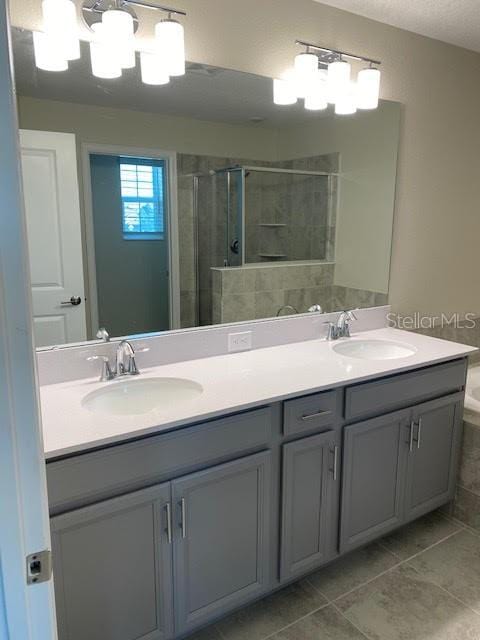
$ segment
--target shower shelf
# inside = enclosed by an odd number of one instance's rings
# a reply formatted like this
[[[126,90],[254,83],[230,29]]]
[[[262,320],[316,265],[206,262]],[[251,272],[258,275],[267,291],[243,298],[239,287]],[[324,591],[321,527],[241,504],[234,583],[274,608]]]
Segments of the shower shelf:
[[[262,227],[275,228],[280,227],[284,227],[288,226],[284,223],[257,223]]]

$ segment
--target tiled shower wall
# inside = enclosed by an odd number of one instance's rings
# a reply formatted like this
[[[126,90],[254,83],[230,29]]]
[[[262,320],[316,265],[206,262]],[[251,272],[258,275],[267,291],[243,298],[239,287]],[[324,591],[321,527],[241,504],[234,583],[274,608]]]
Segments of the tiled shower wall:
[[[257,172],[253,171],[246,176],[246,263],[255,263],[276,260],[334,260],[334,245],[337,181],[335,176],[319,176],[300,174]],[[339,154],[334,154],[283,162],[272,163],[272,167],[293,170],[338,172]]]
[[[270,265],[247,266],[242,268],[212,268],[213,282],[212,307],[213,311],[213,322],[218,323],[273,317],[278,313],[289,314],[306,312],[311,305],[320,304],[324,313],[339,309],[372,306],[379,306],[386,303],[386,295],[340,287],[333,284],[334,264],[326,262],[308,264]],[[295,310],[289,308],[281,310],[287,305],[292,306]]]
[[[226,187],[224,176],[208,177],[208,171],[229,166],[239,165],[272,167],[313,171],[338,171],[339,155],[335,153],[323,156],[275,162],[185,154],[177,154],[180,261],[181,327],[217,323],[212,314],[212,285],[210,268],[223,266],[225,257],[233,264],[240,259],[228,250],[225,239]],[[247,221],[246,232],[247,261],[261,262],[260,253],[283,253],[290,260],[324,259],[332,256],[334,251],[335,221],[336,180],[314,179],[309,177],[267,173],[251,172],[247,179],[246,198]],[[198,255],[199,271],[196,275],[194,244],[195,232],[193,178],[194,174],[202,174],[199,191]],[[286,227],[268,227],[259,225],[278,222]],[[197,278],[199,294],[197,317]],[[265,315],[244,317],[247,319],[269,315]],[[234,301],[232,297],[224,305]],[[232,195],[235,186],[232,180]]]

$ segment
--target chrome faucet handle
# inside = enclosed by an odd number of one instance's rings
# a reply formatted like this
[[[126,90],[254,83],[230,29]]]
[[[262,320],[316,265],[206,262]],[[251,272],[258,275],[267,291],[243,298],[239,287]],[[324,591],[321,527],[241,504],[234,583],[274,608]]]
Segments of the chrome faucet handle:
[[[108,357],[103,355],[97,355],[93,356],[87,357],[87,361],[102,360],[102,368],[101,375],[99,379],[102,382],[112,380],[115,376],[114,372],[112,371]]]
[[[335,323],[330,321],[325,321],[323,324],[327,325],[327,333],[326,340],[328,341],[332,341],[337,339],[338,337],[338,331],[337,327]]]
[[[340,313],[336,324],[337,330],[337,337],[350,337],[350,327],[349,323],[353,320],[357,320],[357,316],[355,314],[353,310],[345,310]]]
[[[96,334],[96,338],[103,340],[104,342],[108,342],[110,341],[110,337],[108,332],[105,327],[100,327]]]

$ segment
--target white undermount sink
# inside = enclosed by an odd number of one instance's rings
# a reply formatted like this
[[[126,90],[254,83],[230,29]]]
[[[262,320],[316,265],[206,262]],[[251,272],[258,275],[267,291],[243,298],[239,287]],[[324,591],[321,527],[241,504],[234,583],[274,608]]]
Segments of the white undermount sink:
[[[82,401],[82,406],[93,412],[115,415],[134,415],[143,414],[156,409],[167,409],[178,405],[183,402],[191,400],[203,393],[203,387],[195,381],[179,378],[155,377],[153,378],[127,378],[109,383],[85,396]]]
[[[414,355],[417,348],[408,345],[391,341],[368,339],[364,340],[358,339],[348,339],[332,346],[334,351],[340,355],[355,358],[367,360],[386,360],[404,358]]]

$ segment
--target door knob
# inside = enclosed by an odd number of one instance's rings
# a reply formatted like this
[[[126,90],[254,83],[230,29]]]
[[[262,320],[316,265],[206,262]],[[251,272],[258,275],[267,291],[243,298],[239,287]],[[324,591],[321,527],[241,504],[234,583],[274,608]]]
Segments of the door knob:
[[[77,306],[81,304],[81,297],[73,296],[67,301],[62,301],[60,302],[61,306]]]

